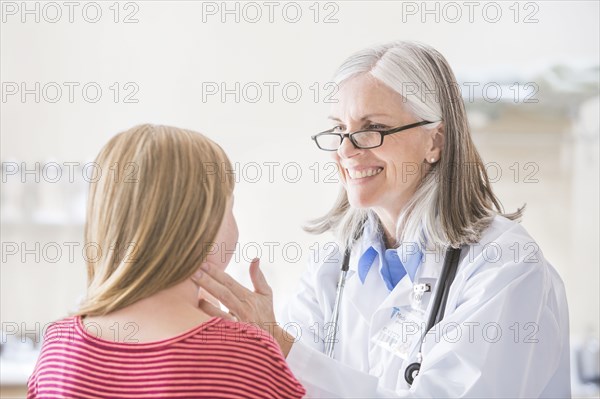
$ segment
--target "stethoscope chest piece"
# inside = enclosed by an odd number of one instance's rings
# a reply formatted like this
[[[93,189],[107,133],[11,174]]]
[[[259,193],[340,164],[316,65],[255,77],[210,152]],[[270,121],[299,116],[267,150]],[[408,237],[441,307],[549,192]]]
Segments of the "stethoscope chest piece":
[[[418,375],[420,368],[420,363],[414,362],[416,363],[411,363],[405,370],[405,378],[406,382],[410,385],[412,385],[416,376]]]
[[[461,248],[449,248],[446,255],[440,278],[440,286],[434,300],[433,306],[428,321],[425,331],[422,335],[416,362],[410,364],[405,370],[404,376],[407,383],[412,385],[420,370],[422,359],[423,361],[422,348],[423,340],[428,331],[443,318],[447,299],[451,285],[454,279],[458,266],[458,264]]]
[[[419,353],[417,357],[417,362],[411,363],[405,370],[404,377],[410,386],[419,373],[421,365],[422,357],[421,349],[424,338],[428,331],[443,318],[447,299],[451,285],[454,279],[457,270],[461,248],[454,248],[450,247],[447,251],[439,280],[440,281],[425,331],[421,336],[421,341],[419,345]],[[349,269],[350,249],[349,245],[344,254],[342,264],[340,277],[338,281],[336,296],[331,319],[330,327],[326,336],[327,338],[325,350],[326,355],[333,358],[334,352],[334,345],[337,340],[336,335],[338,326],[340,305],[347,275]],[[418,287],[415,293],[421,295],[431,289],[428,285],[424,284]]]

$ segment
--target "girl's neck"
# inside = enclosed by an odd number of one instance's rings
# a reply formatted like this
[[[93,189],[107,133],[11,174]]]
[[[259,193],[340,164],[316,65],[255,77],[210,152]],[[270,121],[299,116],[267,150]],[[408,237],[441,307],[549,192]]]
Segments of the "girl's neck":
[[[126,307],[102,316],[84,317],[83,322],[85,326],[89,326],[88,333],[95,333],[100,338],[108,340],[127,343],[160,341],[176,336],[212,318],[198,308],[198,288],[189,278],[174,286],[161,291],[149,297],[140,300]]]

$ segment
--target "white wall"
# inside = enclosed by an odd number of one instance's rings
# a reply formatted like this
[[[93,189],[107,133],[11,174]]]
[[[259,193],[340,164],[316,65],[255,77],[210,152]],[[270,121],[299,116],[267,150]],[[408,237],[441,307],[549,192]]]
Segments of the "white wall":
[[[205,132],[221,144],[244,173],[237,187],[235,211],[241,231],[240,242],[250,258],[254,242],[262,248],[264,264],[280,303],[292,290],[304,265],[303,261],[315,240],[300,230],[301,223],[326,211],[337,190],[336,184],[324,182],[328,158],[314,148],[309,136],[327,127],[328,104],[322,98],[328,91],[320,89],[317,102],[310,85],[327,83],[338,64],[352,52],[371,44],[398,39],[418,40],[433,45],[445,55],[459,76],[482,84],[511,76],[523,83],[553,64],[598,65],[599,51],[598,3],[555,1],[519,3],[518,23],[513,2],[496,2],[503,15],[495,24],[494,4],[478,3],[470,23],[467,6],[457,1],[463,16],[456,24],[446,20],[456,15],[445,3],[427,2],[429,9],[440,8],[440,22],[435,22],[435,15],[408,14],[422,2],[354,1],[319,3],[319,23],[314,23],[314,2],[297,2],[303,14],[298,23],[286,22],[281,11],[288,6],[286,17],[294,18],[294,4],[277,3],[273,23],[268,22],[268,6],[259,1],[263,16],[256,24],[227,14],[224,24],[218,15],[203,14],[203,7],[221,7],[221,3],[146,1],[120,5],[120,18],[134,10],[139,23],[114,23],[111,2],[99,2],[103,15],[98,23],[87,23],[82,17],[83,2],[75,10],[74,23],[68,23],[66,6],[58,23],[35,22],[31,14],[23,24],[20,11],[14,16],[7,4],[21,8],[21,2],[3,2],[0,75],[3,85],[1,124],[1,160],[77,162],[90,161],[109,137],[136,124],[146,122],[177,125]],[[598,152],[584,165],[586,179],[560,168],[558,155],[569,137],[568,128],[536,137],[516,127],[494,135],[474,132],[485,160],[498,160],[509,166],[516,155],[523,162],[534,157],[541,162],[543,179],[535,186],[500,184],[497,188],[509,211],[527,201],[530,215],[524,223],[567,282],[574,332],[581,332],[589,325],[598,332]],[[54,264],[11,256],[1,266],[1,322],[44,323],[63,315],[84,290],[85,274],[82,259]],[[104,91],[99,103],[87,103],[76,88],[74,102],[68,102],[66,87],[61,100],[52,104],[43,98],[37,104],[29,94],[25,102],[7,93],[11,82],[27,84],[57,82],[97,83]],[[35,243],[80,241],[81,226],[48,226],[2,222],[2,241]],[[229,88],[254,82],[263,87],[263,98],[255,103],[229,95],[223,103],[217,95],[202,101],[203,83],[225,83]],[[122,90],[128,81],[138,86],[137,103],[113,102],[110,86],[117,81]],[[287,243],[298,243],[303,252],[302,260],[288,263],[280,248]],[[303,94],[295,104],[285,99],[280,88],[288,82],[300,86]],[[294,169],[283,177],[282,167],[299,163],[303,177],[293,184]],[[233,264],[230,272],[245,281],[246,261]],[[251,184],[253,162],[261,165],[262,179]],[[272,183],[268,179],[266,162],[279,162]],[[281,243],[271,261],[266,254],[268,241]],[[265,82],[279,83],[271,103]],[[230,2],[227,7],[244,11],[244,4]],[[322,23],[332,11],[337,23]],[[247,19],[253,18],[255,9],[245,7]],[[582,247],[572,237],[590,240]],[[529,14],[539,22],[523,23]],[[574,159],[582,163],[580,152],[574,151]],[[46,8],[48,18],[54,18],[54,10]],[[319,182],[315,183],[315,169],[320,171]],[[295,255],[291,247],[288,258]]]

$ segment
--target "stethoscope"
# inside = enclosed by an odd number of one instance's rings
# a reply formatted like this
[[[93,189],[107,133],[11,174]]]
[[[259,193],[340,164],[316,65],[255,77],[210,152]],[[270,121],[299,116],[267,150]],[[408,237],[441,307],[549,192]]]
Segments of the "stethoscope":
[[[439,280],[438,286],[426,327],[421,336],[416,362],[409,364],[405,370],[404,376],[407,383],[411,385],[419,372],[422,360],[422,346],[425,337],[432,327],[443,319],[445,308],[451,285],[455,277],[458,266],[460,256],[461,248],[455,248],[449,247],[445,254],[444,263]],[[337,286],[336,297],[333,310],[326,341],[325,354],[330,357],[333,358],[338,326],[340,306],[345,285],[347,274],[349,268],[350,252],[349,246],[344,255],[340,275]],[[432,288],[427,284],[429,290]]]

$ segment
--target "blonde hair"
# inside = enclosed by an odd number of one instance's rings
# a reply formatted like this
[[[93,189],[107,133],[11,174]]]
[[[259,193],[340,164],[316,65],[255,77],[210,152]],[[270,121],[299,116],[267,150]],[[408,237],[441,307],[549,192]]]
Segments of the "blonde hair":
[[[463,100],[455,77],[445,58],[432,47],[416,42],[399,41],[366,49],[351,55],[339,68],[334,79],[338,85],[359,74],[369,74],[401,95],[409,112],[421,120],[443,121],[444,141],[441,158],[422,179],[415,193],[399,217],[396,234],[397,244],[410,239],[421,247],[425,245],[439,247],[449,245],[454,247],[479,241],[482,232],[491,222],[497,213],[513,220],[521,219],[524,206],[511,214],[504,214],[500,202],[493,192],[482,160],[472,140]],[[332,230],[344,247],[350,247],[360,233],[365,222],[380,224],[376,215],[371,209],[357,209],[350,206],[345,188],[341,186],[340,193],[333,207],[327,214],[308,223],[304,230],[317,234]],[[439,128],[439,123],[423,126],[432,129]]]
[[[227,202],[233,191],[234,178],[227,172],[233,170],[226,155],[217,144],[201,134],[191,131],[168,126],[146,125],[134,127],[113,137],[103,148],[95,161],[102,176],[90,185],[85,230],[86,249],[93,248],[96,254],[87,258],[88,284],[87,295],[76,314],[88,316],[103,315],[125,307],[189,278],[204,260],[217,233],[224,216]]]

